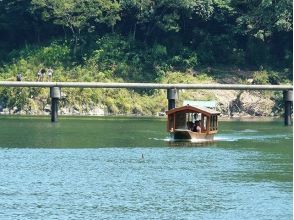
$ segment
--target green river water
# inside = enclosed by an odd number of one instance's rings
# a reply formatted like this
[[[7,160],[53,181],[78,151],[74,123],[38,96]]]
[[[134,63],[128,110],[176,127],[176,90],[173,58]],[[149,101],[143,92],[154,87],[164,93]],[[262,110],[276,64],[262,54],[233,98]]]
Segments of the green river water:
[[[219,132],[215,138],[218,142],[208,145],[196,145],[181,143],[171,144],[166,130],[165,119],[151,118],[101,117],[75,117],[61,118],[58,123],[51,123],[49,118],[29,117],[9,117],[1,116],[0,121],[0,219],[203,219],[292,219],[293,171],[293,136],[292,127],[284,127],[282,121],[262,121],[258,122],[230,121],[219,122]]]

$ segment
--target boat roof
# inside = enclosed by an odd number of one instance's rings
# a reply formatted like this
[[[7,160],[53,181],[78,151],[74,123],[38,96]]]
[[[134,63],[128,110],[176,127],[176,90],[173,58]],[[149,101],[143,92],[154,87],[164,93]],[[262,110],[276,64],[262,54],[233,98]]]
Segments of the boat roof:
[[[206,101],[202,101],[188,100],[184,100],[183,102],[183,106],[189,105],[191,106],[200,107],[204,107],[209,108],[216,109],[217,103],[218,102],[214,100]]]
[[[208,115],[218,115],[221,113],[217,111],[216,110],[207,108],[205,107],[186,105],[187,106],[177,107],[179,108],[174,108],[170,110],[166,111],[166,113],[167,115],[172,114],[178,112],[184,111],[188,111],[198,113],[202,113]]]

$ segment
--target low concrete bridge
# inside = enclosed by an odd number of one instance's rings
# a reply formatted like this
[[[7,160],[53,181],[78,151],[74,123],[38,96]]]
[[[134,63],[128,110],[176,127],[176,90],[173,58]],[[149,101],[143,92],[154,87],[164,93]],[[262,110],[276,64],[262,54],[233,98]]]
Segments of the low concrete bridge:
[[[16,81],[0,81],[0,86],[13,87],[60,87],[81,88],[126,88],[157,89],[205,89],[210,90],[214,89],[227,90],[292,90],[294,86],[290,85],[255,85],[233,84],[170,84],[148,83],[114,83],[92,82],[38,82],[20,81],[22,82]]]
[[[51,122],[57,122],[58,101],[61,96],[61,87],[76,88],[111,88],[150,89],[167,89],[168,109],[175,108],[175,100],[177,96],[177,90],[184,89],[191,89],[214,90],[262,90],[283,91],[285,107],[285,125],[291,125],[291,119],[293,96],[293,85],[255,85],[233,84],[168,84],[146,83],[114,83],[92,82],[40,82],[18,81],[0,81],[0,86],[7,87],[50,87],[50,96],[52,100],[51,105]]]

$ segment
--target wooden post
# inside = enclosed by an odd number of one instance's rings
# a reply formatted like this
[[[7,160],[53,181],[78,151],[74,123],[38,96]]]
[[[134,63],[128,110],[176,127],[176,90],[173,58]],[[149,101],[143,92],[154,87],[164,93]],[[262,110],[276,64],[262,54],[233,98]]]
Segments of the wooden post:
[[[58,102],[61,96],[61,88],[59,87],[50,87],[51,106],[51,122],[57,122],[58,120]]]
[[[285,126],[291,126],[292,123],[291,122],[292,109],[293,97],[293,91],[291,90],[285,90],[283,91],[284,107],[284,122]]]
[[[177,98],[177,90],[175,89],[167,89],[167,93],[168,105],[168,110],[172,109],[176,107],[175,101]]]

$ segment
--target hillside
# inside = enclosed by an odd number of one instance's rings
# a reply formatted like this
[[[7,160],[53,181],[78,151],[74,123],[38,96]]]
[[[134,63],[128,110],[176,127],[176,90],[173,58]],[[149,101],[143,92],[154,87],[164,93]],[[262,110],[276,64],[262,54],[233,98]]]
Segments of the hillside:
[[[0,80],[15,80],[17,73],[22,73],[23,80],[32,81],[37,80],[37,73],[40,69],[53,67],[53,81],[118,82],[127,82],[222,83],[272,84],[292,83],[293,56],[292,1],[257,1],[219,0],[209,1],[187,0],[159,0],[155,1],[121,0],[116,1],[108,0],[89,1],[85,0],[30,0],[26,1],[4,0],[0,2]],[[60,103],[63,114],[94,114],[98,113],[121,114],[156,115],[165,110],[167,105],[165,91],[155,90],[117,90],[105,89],[95,90],[63,89],[63,98]],[[204,100],[218,100],[221,112],[228,115],[279,115],[281,111],[281,94],[268,92],[190,91],[181,91],[178,106],[183,99]],[[47,89],[33,88],[0,88],[0,109],[6,113],[39,114],[48,114],[50,101]]]
[[[122,82],[137,82],[178,83],[223,83],[268,84],[291,83],[288,79],[278,72],[264,70],[260,71],[245,71],[233,68],[216,67],[198,68],[188,68],[184,71],[178,70],[174,67],[170,67],[165,70],[162,69],[170,58],[160,63],[155,55],[150,56],[154,63],[158,61],[157,70],[148,72],[148,65],[139,59],[134,65],[132,56],[142,56],[146,51],[137,52],[138,48],[128,49],[127,41],[122,38],[117,42],[113,42],[113,35],[104,44],[99,43],[99,48],[93,51],[82,64],[72,63],[71,51],[69,47],[62,43],[54,42],[46,46],[25,48],[14,53],[14,60],[0,68],[0,80],[15,80],[16,73],[21,72],[25,81],[37,81],[37,73],[40,68],[54,68],[53,81]],[[166,110],[167,106],[166,94],[164,90],[147,90],[107,89],[62,89],[63,98],[60,102],[60,114],[89,115],[114,114],[141,115],[157,115]],[[225,116],[278,116],[281,112],[281,94],[276,92],[251,92],[229,91],[210,91],[180,90],[177,105],[182,105],[182,100],[217,100],[219,109]],[[12,113],[17,114],[50,114],[50,101],[48,89],[36,88],[0,88],[0,102],[2,114]],[[182,58],[177,62],[188,63],[188,61]],[[148,79],[157,76],[154,80]],[[49,80],[44,77],[44,81]]]

